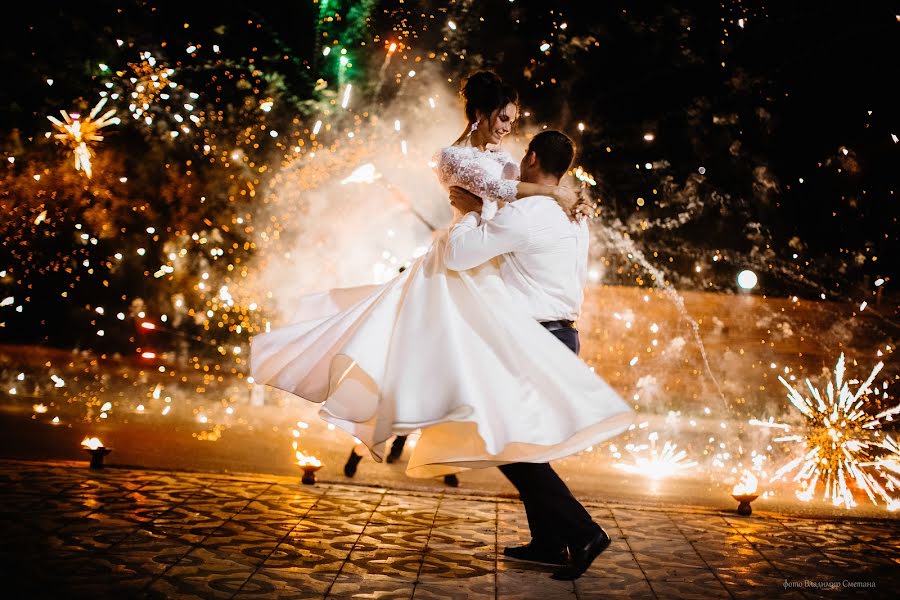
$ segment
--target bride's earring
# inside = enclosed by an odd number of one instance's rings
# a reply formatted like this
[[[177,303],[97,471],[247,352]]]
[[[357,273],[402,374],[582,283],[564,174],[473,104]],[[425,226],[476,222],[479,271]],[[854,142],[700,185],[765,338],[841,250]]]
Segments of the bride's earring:
[[[477,120],[473,122],[470,128],[470,130],[467,136],[467,137],[471,137],[472,133],[476,131],[480,122],[480,119],[477,119]]]

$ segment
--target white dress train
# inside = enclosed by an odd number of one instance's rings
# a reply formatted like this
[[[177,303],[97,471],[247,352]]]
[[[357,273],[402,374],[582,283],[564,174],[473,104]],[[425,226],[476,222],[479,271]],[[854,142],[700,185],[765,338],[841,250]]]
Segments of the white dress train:
[[[251,373],[257,383],[273,386],[322,405],[319,416],[361,440],[379,462],[385,454],[385,442],[393,435],[423,430],[407,466],[408,476],[433,477],[474,467],[494,466],[512,462],[547,462],[573,454],[625,431],[635,415],[626,402],[582,361],[511,299],[500,277],[497,258],[477,268],[458,273],[445,268],[443,258],[448,231],[440,231],[428,252],[386,284],[339,289],[303,297],[299,311],[306,320],[253,337],[251,345]],[[515,166],[505,152],[453,146],[438,153],[436,171],[444,186],[460,185],[486,198],[509,200],[515,197]],[[492,216],[497,204],[486,200],[483,219]]]

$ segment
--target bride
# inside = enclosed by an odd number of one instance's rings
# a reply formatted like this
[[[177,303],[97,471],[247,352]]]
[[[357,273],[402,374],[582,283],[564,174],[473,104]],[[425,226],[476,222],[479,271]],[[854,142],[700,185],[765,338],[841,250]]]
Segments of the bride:
[[[498,269],[502,256],[469,271],[453,272],[443,264],[448,230],[438,232],[430,249],[398,276],[384,284],[332,290],[303,297],[299,309],[305,320],[254,337],[251,343],[251,373],[257,383],[276,387],[321,405],[320,416],[359,439],[380,462],[388,439],[422,428],[422,435],[410,458],[406,474],[416,477],[434,477],[468,468],[494,466],[514,462],[547,462],[576,453],[626,430],[634,414],[623,399],[562,343],[547,343],[553,336],[529,316],[503,285]],[[517,92],[489,71],[472,73],[462,89],[468,126],[454,144],[439,151],[435,158],[437,176],[444,187],[459,186],[483,198],[482,219],[490,219],[501,204],[534,195],[552,196],[565,208],[575,204],[575,192],[568,188],[516,181],[519,167],[500,146],[518,115]]]

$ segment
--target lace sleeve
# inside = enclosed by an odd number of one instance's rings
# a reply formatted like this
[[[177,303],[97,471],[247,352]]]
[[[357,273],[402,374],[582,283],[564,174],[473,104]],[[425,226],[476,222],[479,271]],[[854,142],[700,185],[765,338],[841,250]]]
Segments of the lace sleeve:
[[[451,147],[444,148],[435,156],[436,170],[439,180],[444,187],[459,186],[481,197],[487,201],[501,201],[510,202],[516,199],[517,187],[517,181],[501,178],[491,174],[480,164],[478,160],[463,148]],[[504,168],[504,177],[508,170]]]
[[[504,151],[503,156],[504,162],[502,174],[503,179],[519,181],[520,179],[520,171],[519,164],[513,161],[512,157]]]

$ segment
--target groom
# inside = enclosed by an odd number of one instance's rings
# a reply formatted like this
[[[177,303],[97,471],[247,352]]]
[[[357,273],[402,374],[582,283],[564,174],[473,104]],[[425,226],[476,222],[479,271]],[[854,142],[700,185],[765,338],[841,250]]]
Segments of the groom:
[[[586,220],[572,222],[554,199],[544,196],[532,196],[504,205],[490,221],[480,221],[481,199],[460,188],[451,188],[451,204],[466,214],[450,231],[445,260],[448,269],[459,271],[475,267],[501,254],[507,256],[500,268],[501,277],[515,300],[528,308],[534,318],[577,355],[581,344],[573,322],[580,312],[586,280],[589,237]],[[551,577],[560,580],[574,580],[581,576],[599,554],[610,545],[610,537],[592,518],[551,467],[545,463],[512,463],[498,467],[518,491],[525,508],[532,538],[528,545],[504,548],[504,555],[517,559],[560,565]],[[561,132],[548,130],[533,137],[520,164],[521,181],[555,186],[570,167],[575,151],[573,141]]]

